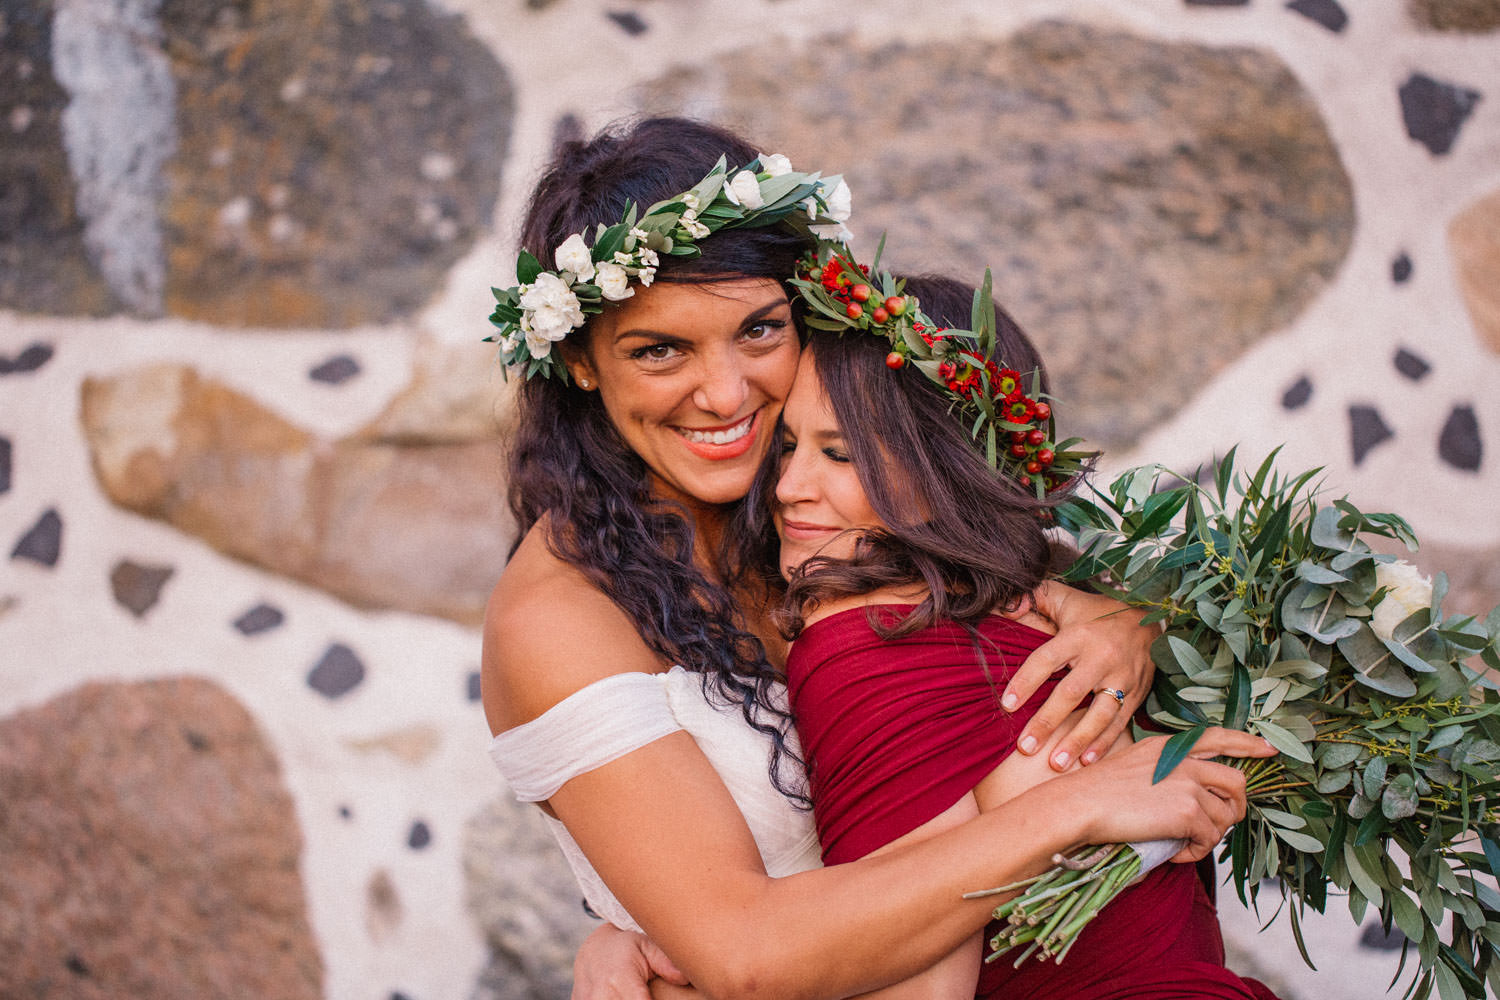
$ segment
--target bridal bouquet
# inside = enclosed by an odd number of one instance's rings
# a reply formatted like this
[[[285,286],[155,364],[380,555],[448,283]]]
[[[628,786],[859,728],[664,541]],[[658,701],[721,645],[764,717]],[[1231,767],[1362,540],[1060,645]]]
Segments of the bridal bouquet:
[[[1265,878],[1277,879],[1303,959],[1310,964],[1299,924],[1305,906],[1322,912],[1337,890],[1357,923],[1374,906],[1385,928],[1398,927],[1419,961],[1406,995],[1456,1000],[1500,993],[1500,773],[1500,695],[1479,664],[1500,670],[1500,608],[1484,619],[1444,614],[1445,576],[1429,583],[1409,564],[1372,551],[1364,539],[1379,536],[1417,547],[1409,525],[1395,515],[1361,512],[1346,500],[1320,505],[1311,472],[1287,479],[1274,472],[1274,453],[1249,477],[1235,471],[1232,451],[1210,484],[1185,483],[1159,467],[1134,468],[1118,478],[1096,504],[1076,500],[1058,514],[1083,553],[1067,577],[1092,582],[1165,626],[1152,652],[1158,671],[1147,709],[1157,725],[1175,732],[1162,755],[1157,780],[1183,760],[1206,725],[1220,725],[1258,733],[1280,752],[1273,758],[1237,762],[1246,774],[1249,808],[1224,848],[1240,900],[1255,900]],[[1139,872],[1140,860],[1129,846],[1117,845],[1058,860],[1059,868],[1005,889],[1022,891],[995,912],[1008,925],[990,944],[996,951],[1017,948],[1016,965],[1032,955],[1060,959],[1088,921]]]

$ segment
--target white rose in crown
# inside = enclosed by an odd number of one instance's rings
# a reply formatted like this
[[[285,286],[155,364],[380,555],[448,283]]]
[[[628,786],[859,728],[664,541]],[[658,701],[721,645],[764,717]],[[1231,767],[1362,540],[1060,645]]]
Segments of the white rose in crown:
[[[792,172],[792,166],[788,157],[778,153],[773,153],[759,156],[761,170],[772,177],[780,176]]]
[[[552,343],[563,339],[584,322],[584,316],[578,300],[568,284],[552,272],[543,272],[537,276],[536,281],[524,287],[519,299],[519,304],[523,311],[521,325],[532,356],[539,359],[549,356]]]
[[[1387,593],[1373,609],[1370,627],[1381,639],[1390,640],[1396,627],[1409,616],[1419,610],[1431,606],[1433,590],[1430,578],[1422,575],[1414,565],[1403,560],[1390,563],[1379,563],[1375,569],[1376,587],[1387,588]]]
[[[742,170],[734,175],[724,189],[730,201],[752,211],[763,207],[765,203],[755,174],[747,170]]]
[[[611,301],[619,301],[633,296],[634,292],[629,286],[630,276],[623,266],[617,263],[607,263],[598,264],[596,282],[604,298]]]
[[[846,183],[841,178],[833,190],[825,198],[827,209],[823,216],[835,222],[846,223],[852,214],[852,192]]]
[[[590,251],[585,244],[581,234],[573,234],[556,249],[555,254],[558,269],[571,272],[581,281],[588,281],[594,276],[595,270]]]

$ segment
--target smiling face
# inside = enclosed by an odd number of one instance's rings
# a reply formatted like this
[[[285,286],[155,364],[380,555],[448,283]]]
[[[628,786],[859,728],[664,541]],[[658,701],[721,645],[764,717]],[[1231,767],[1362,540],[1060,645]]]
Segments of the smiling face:
[[[772,433],[796,371],[800,346],[783,286],[771,279],[749,278],[698,284],[656,283],[593,319],[587,349],[569,360],[571,374],[596,385],[609,418],[627,444],[648,464],[657,494],[695,506],[733,503],[745,497],[772,439]]]
[[[859,529],[885,527],[878,514],[873,510],[846,448],[843,435],[809,351],[804,353],[783,412],[784,437],[773,519],[780,541],[780,565],[783,576],[787,576],[815,554],[847,559],[853,552]]]

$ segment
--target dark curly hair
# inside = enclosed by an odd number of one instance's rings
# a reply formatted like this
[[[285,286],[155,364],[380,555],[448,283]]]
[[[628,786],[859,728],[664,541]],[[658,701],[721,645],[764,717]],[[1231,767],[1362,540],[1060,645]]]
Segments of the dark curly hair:
[[[597,396],[556,379],[530,379],[519,388],[519,426],[510,452],[509,502],[522,536],[546,516],[550,551],[581,571],[633,621],[643,642],[663,659],[702,674],[705,694],[739,706],[747,723],[772,739],[771,776],[776,787],[793,800],[807,804],[801,781],[784,777],[783,764],[796,759],[786,740],[790,719],[770,696],[780,679],[730,591],[694,564],[695,523],[684,507],[651,496],[647,465],[618,434]],[[694,186],[724,155],[732,168],[756,158],[755,148],[723,128],[682,118],[650,118],[611,127],[588,140],[562,142],[535,190],[522,228],[521,243],[547,267],[554,267],[554,249],[575,232],[591,238],[598,224],[620,222],[630,202],[642,209]],[[723,231],[700,243],[701,257],[664,257],[656,281],[702,283],[748,277],[786,280],[812,241],[781,225]],[[586,349],[591,330],[589,324],[569,335],[570,349]],[[728,582],[731,560],[719,556],[715,568]]]

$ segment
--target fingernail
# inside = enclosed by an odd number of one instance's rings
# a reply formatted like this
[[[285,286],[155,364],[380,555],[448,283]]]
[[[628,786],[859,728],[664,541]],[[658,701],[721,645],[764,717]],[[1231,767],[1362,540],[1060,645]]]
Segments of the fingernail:
[[[1020,740],[1019,745],[1019,749],[1024,753],[1029,754],[1034,752],[1037,748],[1037,741],[1034,737],[1027,735]]]
[[[1275,750],[1274,745],[1270,743],[1271,742],[1261,737],[1261,741],[1267,749]]]
[[[1085,753],[1081,759],[1081,763],[1084,765],[1089,765],[1098,759],[1098,753],[1094,751],[1090,751]]]
[[[1002,708],[1008,712],[1013,712],[1016,708],[1018,704],[1018,700],[1016,696],[1012,694],[1007,694],[1002,697],[1001,704]]]
[[[1058,752],[1053,758],[1053,763],[1059,768],[1066,767],[1070,760],[1070,755],[1066,752]]]

